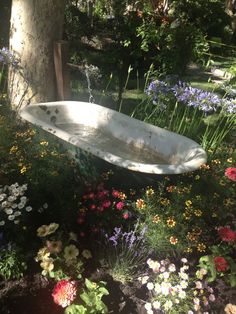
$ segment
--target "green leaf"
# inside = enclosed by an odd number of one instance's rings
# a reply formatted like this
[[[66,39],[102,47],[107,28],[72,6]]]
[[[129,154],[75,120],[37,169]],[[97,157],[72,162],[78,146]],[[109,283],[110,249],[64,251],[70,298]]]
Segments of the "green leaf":
[[[204,118],[203,120],[206,125],[208,125],[213,126],[217,124],[220,118],[219,114],[214,114],[210,115]]]
[[[104,295],[109,295],[109,293],[107,289],[103,287],[101,287],[98,289],[101,294]]]
[[[82,305],[77,305],[73,304],[69,306],[68,306],[65,311],[64,314],[85,314],[87,313],[87,309]]]
[[[92,282],[88,279],[86,277],[85,282],[85,284],[88,289],[91,290],[95,290],[98,286],[96,283]]]

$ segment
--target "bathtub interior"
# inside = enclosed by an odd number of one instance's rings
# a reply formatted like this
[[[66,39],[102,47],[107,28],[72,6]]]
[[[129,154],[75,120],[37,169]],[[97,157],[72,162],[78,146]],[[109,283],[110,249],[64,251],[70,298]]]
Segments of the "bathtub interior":
[[[206,161],[206,155],[203,149],[195,142],[183,136],[137,120],[115,111],[92,103],[67,101],[68,102],[61,102],[38,104],[28,106],[22,114],[22,117],[31,122],[54,134],[62,139],[90,152],[112,163],[126,167],[132,170],[154,173],[158,173],[164,171],[167,173],[184,172],[194,169]],[[104,132],[101,137],[111,136],[111,142],[106,149],[96,143],[86,142],[86,130],[84,130],[84,136],[81,136],[81,132],[75,133],[70,126],[76,126],[80,127],[84,126]],[[147,156],[153,154],[153,158],[136,160],[135,158],[140,150]],[[122,149],[130,152],[125,152],[122,159]],[[115,149],[120,145],[120,153]]]

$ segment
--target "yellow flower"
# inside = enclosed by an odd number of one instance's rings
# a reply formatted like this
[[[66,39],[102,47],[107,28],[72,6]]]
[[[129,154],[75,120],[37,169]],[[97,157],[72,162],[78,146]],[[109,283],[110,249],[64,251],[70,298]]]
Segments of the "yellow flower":
[[[153,223],[157,223],[160,222],[161,219],[160,219],[159,215],[155,215],[152,220]]]
[[[93,258],[92,257],[92,255],[90,251],[86,249],[82,251],[82,256],[87,259]]]
[[[198,227],[196,227],[192,229],[192,232],[197,235],[198,235],[198,236],[202,234],[202,229]]]
[[[188,207],[188,208],[192,206],[192,201],[190,200],[186,200],[185,203],[186,207]]]
[[[235,204],[235,202],[232,198],[228,198],[224,200],[223,203],[225,206],[231,206]]]
[[[194,212],[195,216],[199,217],[202,216],[202,211],[199,209],[198,209],[194,210]]]
[[[48,225],[48,235],[53,233],[58,229],[59,225],[60,224],[54,223],[52,223]]]
[[[188,210],[186,210],[183,214],[184,219],[189,220],[190,220],[191,216],[191,212]]]
[[[211,164],[216,164],[217,165],[221,164],[221,161],[219,159],[216,159],[211,161],[213,163]]]
[[[37,236],[40,237],[44,237],[48,235],[48,227],[47,225],[44,225],[40,226],[37,230]]]
[[[177,238],[173,236],[171,236],[169,240],[171,244],[176,245],[178,242],[178,238]]]
[[[48,146],[48,142],[46,141],[41,141],[40,144],[42,146]]]
[[[64,252],[64,258],[67,260],[76,259],[79,254],[79,249],[78,251],[77,247],[73,244],[70,245],[65,247]]]
[[[19,148],[18,147],[17,145],[13,146],[12,146],[10,150],[10,154],[13,154],[17,152]]]
[[[40,151],[40,157],[43,158],[46,156],[47,156],[47,152],[46,151],[42,151],[41,153]]]
[[[200,178],[199,174],[198,176],[197,174],[195,177],[195,180],[199,180]]]
[[[49,252],[53,254],[53,253],[56,254],[60,253],[62,248],[62,242],[60,241],[46,241],[47,247],[49,251]]]
[[[26,166],[22,166],[21,170],[20,168],[20,173],[22,174],[26,172],[27,171],[27,167]]]
[[[205,252],[206,248],[206,245],[203,243],[198,243],[197,246],[197,250],[200,252]]]
[[[48,272],[52,271],[54,267],[53,260],[52,258],[47,258],[49,259],[44,259],[40,264],[40,265],[44,270]]]
[[[160,198],[160,204],[164,206],[168,206],[170,204],[170,200],[166,198]]]
[[[121,192],[119,192],[118,197],[119,198],[122,200],[126,199],[127,197],[125,193]]]
[[[167,220],[167,223],[168,227],[172,228],[173,227],[176,225],[176,222],[173,217],[169,217]]]
[[[200,166],[200,169],[207,170],[211,169],[210,168],[210,166],[206,164],[204,164]]]
[[[39,250],[36,257],[35,258],[36,261],[39,262],[37,261],[42,261],[49,258],[50,254],[50,253],[47,247],[44,247],[40,249]]]
[[[187,235],[187,239],[193,242],[197,241],[198,237],[199,236],[194,233],[188,232]]]
[[[154,194],[154,190],[153,189],[149,187],[149,188],[146,189],[146,194],[148,197]]]
[[[187,253],[192,253],[193,249],[192,251],[192,248],[188,247],[185,251]]]
[[[232,163],[233,161],[232,157],[230,158],[228,158],[227,161],[228,163]]]
[[[146,206],[145,201],[142,199],[137,199],[136,203],[136,207],[139,209],[144,209]]]

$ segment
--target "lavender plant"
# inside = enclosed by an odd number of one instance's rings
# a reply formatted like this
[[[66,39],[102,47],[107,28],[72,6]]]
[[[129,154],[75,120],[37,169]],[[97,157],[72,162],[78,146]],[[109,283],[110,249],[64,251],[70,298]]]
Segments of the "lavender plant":
[[[134,229],[128,232],[123,232],[121,227],[115,227],[112,235],[105,234],[105,239],[104,256],[100,263],[107,267],[110,274],[114,279],[119,281],[123,283],[131,281],[140,274],[145,263],[147,255],[149,254],[149,250],[146,244],[144,235],[146,231],[146,226],[140,231],[138,231],[138,225],[136,225]]]

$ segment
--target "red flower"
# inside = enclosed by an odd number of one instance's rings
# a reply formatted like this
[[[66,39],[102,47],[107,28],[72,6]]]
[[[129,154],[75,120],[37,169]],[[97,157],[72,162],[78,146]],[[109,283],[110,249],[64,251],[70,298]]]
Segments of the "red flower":
[[[223,272],[227,271],[228,267],[229,268],[228,262],[224,259],[226,258],[218,256],[216,257],[214,257],[214,262],[216,270],[220,272]]]
[[[225,176],[229,179],[233,181],[236,181],[236,168],[229,167],[231,168],[227,168],[225,172]]]
[[[105,208],[109,208],[111,204],[111,201],[110,200],[106,200],[102,203],[102,207]]]
[[[55,303],[63,307],[63,308],[68,306],[75,300],[77,291],[77,286],[75,281],[66,280],[62,280],[58,282],[54,288],[52,294],[53,299]]]
[[[221,227],[218,229],[218,233],[221,239],[222,240],[228,242],[232,242],[236,241],[236,233],[229,227]]]
[[[128,212],[127,212],[123,214],[123,217],[124,219],[128,219],[129,217],[129,216]]]
[[[122,210],[124,206],[124,202],[121,201],[116,204],[116,208],[119,210]]]

